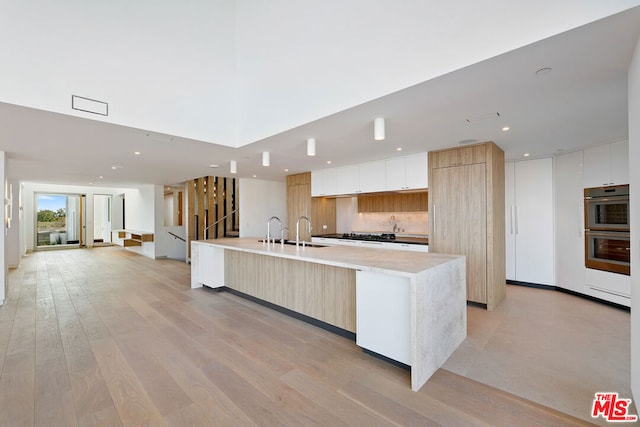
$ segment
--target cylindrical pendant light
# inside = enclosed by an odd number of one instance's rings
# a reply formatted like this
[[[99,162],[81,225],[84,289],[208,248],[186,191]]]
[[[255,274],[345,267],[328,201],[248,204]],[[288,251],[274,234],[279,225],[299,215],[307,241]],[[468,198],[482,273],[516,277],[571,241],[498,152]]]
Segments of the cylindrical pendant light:
[[[307,155],[310,156],[315,156],[316,154],[316,142],[315,138],[308,138],[307,141]]]
[[[375,118],[374,121],[374,139],[377,140],[384,140],[385,138],[385,122],[384,118]]]
[[[237,172],[237,162],[235,160],[231,160],[230,163],[230,173],[232,174],[236,174]]]
[[[269,166],[270,164],[270,154],[268,151],[264,151],[262,154],[262,165],[265,166]]]

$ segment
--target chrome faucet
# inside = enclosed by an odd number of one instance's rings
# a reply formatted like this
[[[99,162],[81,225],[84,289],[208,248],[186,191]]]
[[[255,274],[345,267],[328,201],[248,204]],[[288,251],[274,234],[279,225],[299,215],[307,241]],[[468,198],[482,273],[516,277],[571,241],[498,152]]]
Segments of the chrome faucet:
[[[283,227],[282,222],[277,216],[273,216],[267,220],[267,234],[266,239],[268,245],[270,238],[271,240],[270,225],[271,221],[274,220],[278,221],[280,228],[281,240],[283,240]],[[273,238],[273,242],[275,245],[275,238]]]
[[[301,220],[306,220],[308,225],[308,232],[311,233],[312,227],[311,222],[309,218],[305,216],[301,216],[297,219],[296,224],[296,247],[300,246],[299,245],[299,225]],[[303,248],[305,247],[305,242],[306,241],[302,240]]]

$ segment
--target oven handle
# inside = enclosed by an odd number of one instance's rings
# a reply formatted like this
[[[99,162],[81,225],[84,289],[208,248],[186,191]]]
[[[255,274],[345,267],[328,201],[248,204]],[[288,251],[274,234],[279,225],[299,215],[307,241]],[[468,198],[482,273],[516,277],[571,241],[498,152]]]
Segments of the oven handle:
[[[614,232],[600,231],[592,231],[589,229],[585,229],[585,232],[591,237],[602,237],[615,238],[619,239],[626,240],[630,239],[630,234],[627,232],[618,232],[612,231]]]
[[[585,201],[589,203],[613,202],[624,202],[624,201],[628,202],[629,200],[629,196],[624,195],[626,196],[604,197],[593,197],[589,196],[585,197]]]

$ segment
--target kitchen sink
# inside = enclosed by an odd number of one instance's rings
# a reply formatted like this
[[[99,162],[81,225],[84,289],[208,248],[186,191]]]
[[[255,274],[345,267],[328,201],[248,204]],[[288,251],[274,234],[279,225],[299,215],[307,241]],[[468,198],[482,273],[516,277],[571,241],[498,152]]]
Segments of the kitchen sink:
[[[317,248],[321,248],[329,246],[330,245],[322,245],[313,243],[305,242],[305,247]],[[284,243],[286,245],[291,245],[295,246],[296,242],[293,240],[285,240]],[[275,243],[279,245],[280,243],[281,245],[280,239],[275,239]],[[300,242],[298,247],[303,247],[302,242]],[[264,239],[260,239],[259,241],[264,243],[265,241]]]

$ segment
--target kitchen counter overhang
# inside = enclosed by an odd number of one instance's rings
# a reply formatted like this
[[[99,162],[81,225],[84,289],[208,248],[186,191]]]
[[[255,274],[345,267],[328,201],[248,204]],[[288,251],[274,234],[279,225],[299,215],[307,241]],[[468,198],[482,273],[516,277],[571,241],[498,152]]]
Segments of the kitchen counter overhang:
[[[292,261],[298,270],[297,277],[306,277],[304,270],[309,263],[355,271],[355,291],[356,343],[362,347],[411,366],[411,388],[417,391],[446,360],[466,337],[466,284],[464,256],[342,246],[308,247],[263,243],[257,238],[228,238],[192,242],[191,287],[196,288],[205,285],[209,287],[225,286],[235,289],[237,284],[228,283],[229,271],[233,270],[231,262],[240,263],[243,252],[248,257],[266,257]],[[267,280],[274,272],[260,271],[251,280]],[[397,340],[404,334],[407,338],[398,345]],[[288,269],[275,268],[279,271],[291,271],[291,264]],[[305,286],[304,281],[294,286]]]

